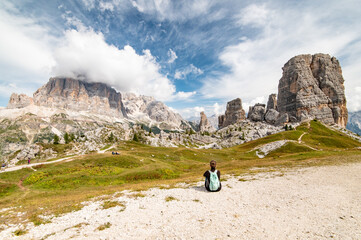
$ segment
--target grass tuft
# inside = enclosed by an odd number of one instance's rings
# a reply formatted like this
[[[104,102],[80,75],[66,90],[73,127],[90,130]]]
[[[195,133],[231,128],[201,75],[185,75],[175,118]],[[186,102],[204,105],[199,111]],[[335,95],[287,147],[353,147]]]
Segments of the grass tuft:
[[[23,235],[27,233],[27,230],[20,228],[18,229],[13,232],[15,236],[19,236]]]
[[[111,227],[111,223],[109,222],[106,223],[101,225],[96,229],[100,231],[107,229],[105,228],[110,228]]]
[[[167,196],[165,199],[166,202],[174,201],[178,201],[180,200],[172,196]]]

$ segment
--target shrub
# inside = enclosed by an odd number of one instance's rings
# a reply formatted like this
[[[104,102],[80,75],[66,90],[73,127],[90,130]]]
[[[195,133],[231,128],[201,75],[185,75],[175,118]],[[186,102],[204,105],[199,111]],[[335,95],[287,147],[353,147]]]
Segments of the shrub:
[[[55,141],[53,143],[55,144],[59,144],[59,136],[55,134],[53,140]]]

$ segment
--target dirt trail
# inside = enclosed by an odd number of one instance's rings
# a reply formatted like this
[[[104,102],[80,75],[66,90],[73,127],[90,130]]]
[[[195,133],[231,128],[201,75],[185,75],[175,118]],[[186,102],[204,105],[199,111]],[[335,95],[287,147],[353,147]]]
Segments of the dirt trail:
[[[25,168],[29,168],[35,171],[37,170],[32,167],[40,165],[49,164],[60,162],[67,162],[75,160],[75,158],[78,156],[69,156],[71,157],[66,157],[62,158],[52,161],[47,162],[33,163],[25,165],[21,165],[17,166],[9,167],[6,168],[1,170],[0,173],[14,171],[19,170]],[[108,150],[114,147],[116,145],[113,145],[103,150],[99,150],[98,153],[104,153]]]

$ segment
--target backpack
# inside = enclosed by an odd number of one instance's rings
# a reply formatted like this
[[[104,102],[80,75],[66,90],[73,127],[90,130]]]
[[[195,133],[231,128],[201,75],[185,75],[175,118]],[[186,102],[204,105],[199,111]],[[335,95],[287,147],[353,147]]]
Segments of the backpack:
[[[217,171],[216,169],[214,172],[209,171],[210,175],[209,180],[209,188],[211,191],[215,191],[219,189],[220,186],[220,182],[218,178]]]

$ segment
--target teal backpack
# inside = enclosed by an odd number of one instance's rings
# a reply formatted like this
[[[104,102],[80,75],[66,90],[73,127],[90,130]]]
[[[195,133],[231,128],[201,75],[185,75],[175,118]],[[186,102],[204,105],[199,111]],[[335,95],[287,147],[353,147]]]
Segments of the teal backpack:
[[[212,191],[217,191],[220,186],[220,182],[217,175],[217,170],[213,171],[215,172],[209,171],[210,175],[209,182],[209,189]]]

